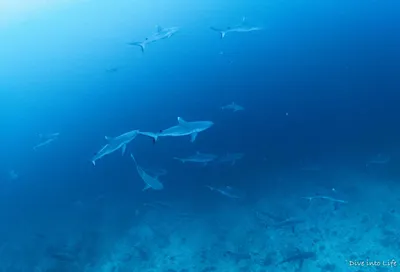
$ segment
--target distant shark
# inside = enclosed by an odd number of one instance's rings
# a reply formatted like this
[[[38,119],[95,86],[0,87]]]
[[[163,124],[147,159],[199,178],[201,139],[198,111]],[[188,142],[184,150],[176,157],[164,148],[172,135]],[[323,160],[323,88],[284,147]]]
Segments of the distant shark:
[[[169,128],[162,130],[158,133],[148,132],[140,132],[138,133],[152,138],[155,143],[158,139],[158,137],[175,137],[191,135],[191,142],[194,142],[199,132],[204,131],[209,128],[214,124],[212,121],[195,121],[189,122],[178,116],[178,124]]]
[[[234,112],[239,111],[243,111],[244,109],[245,108],[239,105],[234,102],[232,102],[232,103],[221,107],[222,110],[226,110],[228,109],[233,111]]]
[[[247,25],[246,22],[246,18],[244,17],[243,16],[241,24],[237,25],[233,27],[228,27],[224,29],[214,28],[216,27],[211,27],[211,29],[215,31],[220,33],[221,39],[225,37],[227,33],[234,32],[250,32],[262,30],[262,28],[260,27],[252,27]]]
[[[202,163],[206,165],[208,163],[215,160],[217,157],[217,156],[213,154],[209,154],[197,152],[193,155],[186,158],[181,158],[175,157],[173,158],[180,161],[183,163],[187,162]]]
[[[116,137],[112,138],[112,137],[105,136],[105,139],[109,142],[101,148],[93,157],[91,161],[92,161],[93,165],[95,165],[96,160],[97,160],[108,154],[110,154],[117,150],[121,148],[122,150],[122,155],[124,155],[126,149],[126,145],[134,139],[138,135],[139,131],[137,130],[133,130]]]
[[[207,185],[205,186],[211,190],[211,191],[215,191],[221,194],[230,198],[237,199],[241,199],[245,197],[245,194],[235,189],[230,186],[214,187]]]
[[[230,163],[231,165],[235,165],[236,161],[242,159],[244,155],[243,153],[228,153],[220,157],[216,160],[216,163]]]
[[[60,133],[51,133],[53,134],[49,134],[45,135],[41,134],[38,136],[40,137],[42,141],[40,143],[33,147],[34,150],[36,150],[41,147],[45,146],[58,139],[58,135],[59,137]]]
[[[130,155],[136,166],[138,174],[145,183],[145,187],[143,188],[143,192],[144,191],[151,188],[151,189],[156,190],[161,190],[164,188],[163,184],[159,181],[157,177],[155,177],[151,176],[144,171],[137,163],[132,153]]]
[[[378,155],[369,160],[366,164],[366,167],[368,167],[372,165],[383,165],[388,164],[391,160],[391,156],[382,154],[378,154]]]
[[[135,42],[129,43],[129,45],[138,46],[141,48],[142,52],[144,52],[148,44],[155,42],[160,40],[169,38],[179,31],[179,27],[174,27],[164,28],[160,26],[156,26],[157,30],[157,31],[143,41],[141,42]]]

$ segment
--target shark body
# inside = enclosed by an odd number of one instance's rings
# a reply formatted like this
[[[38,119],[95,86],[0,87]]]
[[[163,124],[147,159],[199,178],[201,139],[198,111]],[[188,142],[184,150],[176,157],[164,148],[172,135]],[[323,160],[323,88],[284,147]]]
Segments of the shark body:
[[[244,155],[243,153],[228,153],[220,157],[215,161],[218,163],[230,163],[231,165],[235,165],[236,161],[242,159]]]
[[[245,197],[245,195],[237,190],[233,188],[230,186],[217,187],[213,187],[208,185],[205,186],[211,190],[211,191],[215,191],[227,197],[235,199],[241,199]]]
[[[136,160],[133,155],[134,154],[130,154],[131,157],[135,164],[139,175],[144,182],[145,184],[145,188],[144,186],[143,191],[150,189],[157,190],[161,190],[164,188],[163,184],[159,181],[157,177],[150,176],[149,174],[145,172],[143,168],[142,168],[137,164]]]
[[[243,111],[244,109],[245,108],[239,105],[234,102],[232,102],[232,103],[221,107],[221,110],[232,110],[234,112],[239,111]]]
[[[262,28],[260,27],[256,27],[248,26],[246,23],[246,18],[244,17],[243,16],[241,24],[237,25],[233,27],[229,27],[222,29],[211,27],[211,31],[212,30],[217,32],[220,33],[220,36],[222,40],[226,35],[228,33],[239,32],[237,33],[244,32],[250,32],[262,30]]]
[[[378,154],[378,155],[369,160],[366,164],[366,167],[368,167],[372,165],[385,165],[391,162],[391,156],[382,154]]]
[[[191,142],[194,142],[199,132],[204,131],[212,126],[214,122],[208,121],[197,121],[189,122],[178,116],[178,124],[169,128],[162,130],[158,133],[148,132],[138,132],[141,134],[153,138],[153,142],[157,141],[159,137],[173,137],[186,136],[191,135]]]
[[[182,163],[189,162],[198,163],[202,163],[206,165],[208,163],[215,160],[217,157],[217,156],[213,154],[209,154],[197,152],[193,155],[186,158],[181,158],[175,157],[173,158],[182,162]]]
[[[132,141],[138,135],[139,131],[137,130],[133,130],[116,137],[111,137],[105,136],[105,139],[109,142],[105,145],[93,156],[91,162],[92,160],[93,165],[95,165],[96,161],[100,159],[106,155],[110,154],[117,150],[121,148],[122,152],[122,155],[124,155],[126,149],[126,145]]]
[[[33,147],[33,148],[35,151],[39,148],[45,146],[58,139],[60,133],[51,133],[53,134],[43,135],[41,134],[39,135],[42,141],[40,143]]]
[[[155,42],[160,40],[169,38],[179,31],[179,27],[174,27],[164,28],[160,26],[156,26],[157,30],[157,31],[143,41],[141,42],[135,42],[129,43],[129,45],[138,46],[141,48],[142,52],[144,52],[148,44]]]

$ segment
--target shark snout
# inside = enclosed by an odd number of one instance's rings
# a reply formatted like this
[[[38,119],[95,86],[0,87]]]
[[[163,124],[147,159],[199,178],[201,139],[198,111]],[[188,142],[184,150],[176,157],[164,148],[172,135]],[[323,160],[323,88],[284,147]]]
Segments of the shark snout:
[[[210,121],[208,121],[206,125],[206,128],[209,128],[213,126],[214,124],[214,122]]]

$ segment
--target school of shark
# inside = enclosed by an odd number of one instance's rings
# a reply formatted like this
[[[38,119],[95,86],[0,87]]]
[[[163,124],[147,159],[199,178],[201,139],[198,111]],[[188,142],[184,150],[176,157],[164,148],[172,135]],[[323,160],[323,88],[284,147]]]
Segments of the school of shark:
[[[122,156],[124,156],[128,145],[138,136],[143,136],[152,139],[154,144],[164,137],[188,137],[191,143],[195,142],[199,134],[207,131],[214,126],[214,122],[210,120],[186,120],[181,117],[177,117],[176,123],[169,127],[163,128],[156,132],[134,129],[114,137],[104,136],[106,142],[94,155],[90,160],[93,165],[96,166],[96,162],[106,156],[119,151]],[[193,154],[189,154],[185,157],[171,157],[183,164],[198,164],[203,166],[221,164],[227,164],[233,166],[244,157],[244,153],[228,153],[219,155],[204,153],[198,151]],[[144,184],[143,191],[150,190],[164,190],[164,184],[159,178],[167,173],[167,170],[155,171],[141,167],[131,152],[130,156],[138,174]],[[141,41],[128,42],[127,45],[139,47],[143,53],[150,44],[170,38],[180,31],[181,27],[162,27],[158,25],[156,31]],[[223,39],[229,34],[240,33],[247,33],[261,30],[264,28],[249,25],[245,17],[243,17],[241,23],[228,27],[222,28],[210,27],[211,30],[220,34],[220,38]],[[226,197],[234,199],[240,199],[244,197],[243,193],[228,185],[214,187],[206,183],[205,187]],[[60,137],[60,133],[39,134],[40,141],[32,148],[36,151],[54,143]],[[229,111],[236,114],[246,109],[235,102],[231,102],[227,104],[219,107],[220,111]],[[372,159],[367,162],[366,166],[387,164],[391,158],[380,155],[376,158]],[[105,70],[106,73],[113,73],[119,71],[119,66]],[[318,172],[318,168],[306,166],[299,169],[306,171],[313,170]],[[10,179],[16,179],[19,175],[13,170],[10,173]]]
[[[134,129],[114,137],[104,136],[106,142],[94,155],[90,160],[93,165],[96,166],[96,162],[108,155],[118,152],[124,157],[128,145],[138,136],[142,136],[150,138],[155,144],[160,138],[167,137],[182,137],[186,136],[190,138],[190,142],[194,143],[200,132],[201,134],[211,128],[214,124],[211,120],[199,120],[191,121],[185,120],[181,117],[177,117],[177,122],[173,125],[155,132],[147,131],[142,131],[139,129]],[[178,157],[171,158],[177,160],[183,163],[199,164],[205,166],[211,164],[227,164],[233,166],[244,157],[244,153],[228,153],[219,155],[203,153],[198,151],[184,158]],[[165,172],[156,173],[145,169],[138,164],[134,155],[131,152],[130,156],[138,174],[144,184],[143,191],[150,190],[163,190],[164,186],[159,177],[167,173]],[[128,45],[139,47],[143,53],[150,44],[170,38],[180,31],[181,27],[162,27],[158,25],[156,31],[141,41],[128,42]],[[245,17],[243,17],[241,23],[230,27],[220,28],[210,27],[210,29],[220,34],[220,39],[224,38],[229,33],[244,33],[262,30],[262,28],[248,25]],[[239,199],[244,197],[243,193],[239,192],[228,185],[214,187],[208,184],[205,187],[224,196],[234,199]],[[40,142],[32,148],[36,151],[46,146],[50,145],[59,138],[61,133],[39,134]],[[232,112],[245,111],[244,107],[232,101],[231,103],[221,106],[219,110]],[[106,70],[107,73],[113,73],[118,71],[119,67],[114,67]]]

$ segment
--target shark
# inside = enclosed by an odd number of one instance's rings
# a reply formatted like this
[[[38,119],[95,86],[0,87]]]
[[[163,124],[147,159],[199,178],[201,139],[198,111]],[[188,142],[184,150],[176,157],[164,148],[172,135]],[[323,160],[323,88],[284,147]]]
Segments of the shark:
[[[156,178],[160,177],[161,176],[167,175],[168,171],[164,169],[151,169],[149,168],[145,169],[143,168],[144,171],[150,175]]]
[[[53,134],[49,134],[43,135],[44,134],[39,134],[39,138],[40,137],[42,141],[40,143],[33,147],[34,150],[36,150],[41,147],[45,146],[58,139],[58,136],[61,134],[59,133],[51,133]]]
[[[211,190],[211,191],[215,191],[227,197],[235,199],[241,199],[245,197],[245,195],[237,190],[233,188],[230,186],[214,187],[207,185],[205,186]]]
[[[218,156],[211,154],[201,153],[197,151],[196,154],[193,155],[186,158],[180,158],[176,157],[172,158],[181,161],[182,163],[189,162],[198,163],[202,163],[206,165],[208,163],[215,160]]]
[[[180,28],[178,27],[173,27],[165,28],[158,25],[157,27],[156,25],[156,32],[154,32],[151,36],[147,37],[144,41],[138,42],[133,42],[129,43],[129,45],[138,46],[140,47],[142,52],[144,52],[148,44],[155,42],[160,40],[169,38],[178,32]]]
[[[239,105],[234,102],[232,102],[232,103],[221,107],[221,110],[232,110],[234,112],[239,111],[243,111],[244,109],[245,108]]]
[[[262,28],[260,27],[252,27],[247,25],[246,21],[246,17],[244,17],[243,16],[242,21],[240,24],[233,27],[228,27],[224,29],[214,28],[216,27],[211,27],[211,30],[215,31],[219,33],[222,40],[226,35],[227,33],[240,32],[250,32],[262,30]]]
[[[198,133],[206,130],[215,124],[211,121],[186,121],[182,118],[178,116],[178,124],[169,128],[162,130],[157,133],[151,132],[139,132],[139,134],[147,136],[153,138],[154,144],[158,139],[160,137],[171,137],[186,136],[191,135],[191,142],[195,142]]]
[[[149,174],[145,172],[143,168],[142,168],[137,164],[136,160],[133,155],[134,154],[130,154],[131,157],[135,164],[139,175],[144,182],[145,184],[145,186],[142,191],[144,191],[150,189],[157,190],[161,190],[164,188],[163,184],[159,181],[157,177],[150,176]]]
[[[124,155],[126,150],[126,145],[130,143],[133,139],[135,139],[139,132],[139,130],[133,130],[116,137],[111,137],[105,136],[106,141],[107,139],[107,144],[106,144],[93,156],[91,162],[92,160],[93,165],[95,165],[96,161],[100,159],[106,155],[110,154],[119,149],[123,150],[122,151],[122,155]]]
[[[391,160],[391,156],[382,154],[381,153],[371,159],[366,163],[366,167],[368,167],[372,165],[384,165],[388,164]]]
[[[219,159],[215,161],[218,163],[230,163],[231,165],[235,165],[236,161],[242,159],[244,155],[243,153],[228,153],[224,155],[218,158]]]

